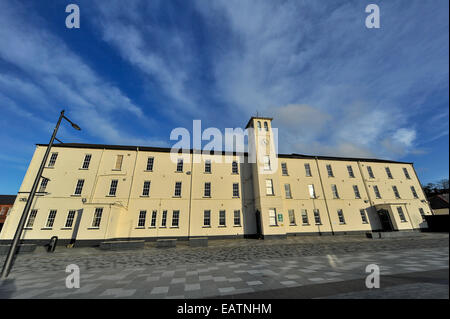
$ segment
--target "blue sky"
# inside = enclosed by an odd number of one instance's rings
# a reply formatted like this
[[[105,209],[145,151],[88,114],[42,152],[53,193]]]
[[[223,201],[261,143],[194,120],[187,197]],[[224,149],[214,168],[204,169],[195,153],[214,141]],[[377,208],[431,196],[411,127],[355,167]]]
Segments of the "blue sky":
[[[279,150],[283,153],[367,157],[374,157],[414,162],[421,181],[425,183],[448,177],[449,131],[449,7],[448,0],[376,1],[230,1],[48,1],[0,1],[0,194],[17,193],[37,142],[46,143],[61,109],[84,129],[80,133],[63,124],[57,137],[67,142],[162,146],[171,147],[170,132],[175,127],[191,128],[193,119],[201,119],[203,127],[244,127],[249,117],[256,114],[274,117],[273,126],[279,128]],[[368,3],[378,3],[381,13],[381,29],[367,29],[365,8]],[[81,13],[81,29],[67,29],[65,7],[70,3],[78,3]]]

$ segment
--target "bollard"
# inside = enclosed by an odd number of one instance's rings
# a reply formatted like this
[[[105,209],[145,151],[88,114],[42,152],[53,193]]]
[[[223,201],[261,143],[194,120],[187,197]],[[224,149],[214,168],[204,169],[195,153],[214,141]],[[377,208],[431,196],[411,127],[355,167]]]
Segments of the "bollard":
[[[54,252],[56,248],[56,243],[57,245],[58,237],[56,236],[52,236],[54,237],[51,237],[49,244],[47,246],[47,252]]]

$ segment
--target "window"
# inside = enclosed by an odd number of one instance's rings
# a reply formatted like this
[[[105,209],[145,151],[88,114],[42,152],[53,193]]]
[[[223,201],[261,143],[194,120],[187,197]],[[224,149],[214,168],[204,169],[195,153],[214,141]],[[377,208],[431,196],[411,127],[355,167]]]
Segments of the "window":
[[[150,181],[144,181],[143,189],[142,194],[142,196],[149,196],[149,194],[151,183]]]
[[[162,212],[161,227],[164,228],[165,228],[167,223],[167,210],[165,210]]]
[[[424,222],[425,221],[426,221],[425,215],[426,216],[424,212],[423,208],[419,208],[419,212]]]
[[[261,130],[261,123],[259,120],[257,123],[258,130]]]
[[[206,182],[204,185],[204,197],[211,197],[211,184],[210,182]]]
[[[241,219],[240,210],[234,210],[234,226],[241,226]]]
[[[398,206],[400,207],[397,207],[398,214],[400,218],[401,222],[405,222],[407,221],[403,212],[403,211],[402,207]]]
[[[270,179],[266,179],[266,195],[274,195],[273,184],[272,180]]]
[[[338,209],[337,212],[340,225],[341,224],[345,224],[345,220],[344,215],[342,209]]]
[[[65,226],[67,228],[72,228],[75,215],[76,211],[77,210],[69,210],[66,221]]]
[[[312,176],[311,171],[310,165],[309,163],[305,163],[304,166],[305,168],[305,172],[307,177],[311,177]]]
[[[58,156],[58,153],[52,153],[50,159],[48,163],[48,167],[54,167],[56,161]]]
[[[116,196],[116,193],[118,184],[118,180],[112,180],[110,186],[109,196]]]
[[[411,186],[411,191],[413,195],[414,198],[418,198],[418,195],[414,187],[415,186]]]
[[[37,214],[37,210],[35,209],[33,209],[33,211],[32,209],[28,218],[27,225],[26,223],[26,228],[32,228],[34,224],[35,219]]]
[[[352,166],[350,165],[347,166],[348,173],[350,178],[354,178],[355,177]]]
[[[89,167],[92,155],[90,154],[86,154],[82,165],[82,169],[88,169]]]
[[[57,211],[58,210],[50,210],[50,212],[47,220],[46,227],[48,228],[52,228],[53,226]]]
[[[206,160],[205,163],[204,172],[207,173],[211,173],[211,160]]]
[[[204,227],[210,227],[211,225],[211,221],[210,217],[211,213],[210,210],[205,210],[204,213]]]
[[[314,186],[315,185],[311,184],[309,186],[308,184],[309,195],[310,193],[310,198],[316,198],[316,196]]]
[[[302,224],[304,225],[308,225],[309,223],[308,218],[307,211],[306,209],[302,209],[301,213],[302,219]]]
[[[234,197],[238,198],[239,196],[239,183],[233,183],[233,197]]]
[[[146,212],[145,210],[141,210],[139,214],[138,223],[138,227],[142,227],[141,228],[145,227],[146,216]]]
[[[49,179],[48,179],[44,177],[42,178],[44,179],[42,179],[40,187],[38,192],[41,193],[45,192]]]
[[[158,211],[154,210],[152,212],[151,224],[150,227],[156,227],[157,217],[157,212]]]
[[[372,168],[371,166],[367,166],[367,170],[370,178],[375,178],[373,172]]]
[[[154,157],[148,157],[147,162],[146,170],[149,171],[153,171],[154,161]]]
[[[329,177],[334,177],[332,169],[332,166],[329,164],[326,165],[328,176]]]
[[[182,182],[176,182],[175,185],[175,189],[174,196],[177,197],[181,197],[181,192]]]
[[[173,212],[172,219],[172,227],[179,227],[179,212],[178,210],[174,210]]]
[[[316,225],[320,225],[322,224],[321,221],[320,213],[318,209],[314,209],[314,215],[315,223]]]
[[[121,170],[123,159],[123,155],[117,155],[114,170]]]
[[[368,223],[367,216],[365,210],[366,209],[360,209],[360,213],[362,222],[363,224],[367,224]]]
[[[288,174],[287,164],[285,163],[281,163],[282,171],[282,175],[287,176]]]
[[[240,173],[238,171],[238,165],[237,161],[233,161],[232,164],[232,174],[236,174]]]
[[[226,226],[226,212],[225,210],[221,210],[220,212],[219,210],[219,226]]]
[[[393,191],[396,198],[399,199],[401,198],[397,188],[396,186],[392,186]]]
[[[81,179],[77,181],[77,184],[75,190],[74,195],[81,195],[84,183],[84,179]]]
[[[338,199],[339,198],[338,189],[337,191],[337,186],[333,184],[332,186],[331,184],[332,194],[333,192],[333,197],[334,199]]]
[[[269,208],[269,225],[272,226],[277,226],[276,211],[276,209],[275,208],[271,208],[270,210]]]
[[[353,188],[355,196],[356,199],[360,199],[361,198],[358,186],[357,185],[353,185]]]
[[[271,170],[270,156],[266,156],[268,155],[264,156],[263,161],[264,166],[264,170],[269,171]]]
[[[407,168],[403,168],[403,170],[404,174],[407,179],[411,179],[408,171]]]
[[[377,199],[381,199],[381,195],[379,191],[378,186],[374,185],[373,188],[375,195]]]
[[[386,172],[389,179],[392,179],[393,177],[389,167],[385,167]]]
[[[290,225],[296,225],[295,218],[294,210],[288,210],[289,219],[290,223]]]
[[[177,165],[176,172],[183,172],[183,159],[178,159],[177,161]]]
[[[94,215],[92,226],[94,228],[99,228],[100,226],[103,210],[103,208],[96,208]]]
[[[291,197],[292,199],[290,184],[285,184],[284,186],[285,190],[286,198],[290,199]]]
[[[268,131],[268,123],[266,122],[264,122],[264,127],[265,131]]]

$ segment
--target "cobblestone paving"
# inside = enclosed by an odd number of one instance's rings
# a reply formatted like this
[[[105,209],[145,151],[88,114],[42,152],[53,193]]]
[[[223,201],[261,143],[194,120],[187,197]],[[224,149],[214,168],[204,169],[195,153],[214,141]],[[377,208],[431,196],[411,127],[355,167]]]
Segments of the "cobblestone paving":
[[[365,266],[372,263],[380,265],[382,275],[448,268],[448,234],[423,234],[418,237],[395,239],[373,240],[349,236],[323,237],[301,237],[284,240],[263,241],[247,240],[210,241],[210,246],[203,248],[191,248],[181,244],[175,249],[155,249],[151,243],[141,250],[115,252],[103,251],[93,248],[67,249],[58,247],[57,252],[51,254],[39,252],[18,257],[9,279],[0,284],[0,298],[200,298],[330,282],[366,278]],[[65,285],[66,274],[65,269],[68,264],[77,264],[80,268],[82,286],[78,289],[68,289]]]

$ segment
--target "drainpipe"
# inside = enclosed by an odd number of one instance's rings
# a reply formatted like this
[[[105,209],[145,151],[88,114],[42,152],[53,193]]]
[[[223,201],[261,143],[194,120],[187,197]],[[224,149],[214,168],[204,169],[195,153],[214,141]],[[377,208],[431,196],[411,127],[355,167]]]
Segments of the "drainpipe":
[[[189,203],[188,222],[188,239],[190,238],[191,220],[191,215],[192,197],[192,189],[193,171],[193,166],[195,150],[193,147],[192,152],[191,161],[190,180],[190,188]]]
[[[319,178],[323,195],[324,196],[324,200],[330,225],[331,229],[332,235],[335,235],[331,220],[331,219],[327,202],[323,185],[322,180],[318,163],[318,159],[319,158],[315,157],[316,165],[318,170]]]

